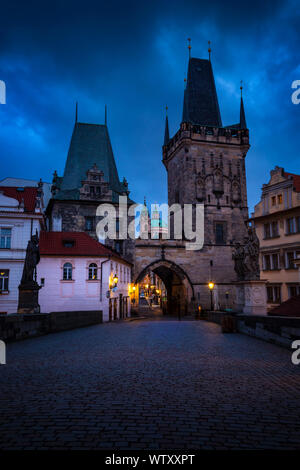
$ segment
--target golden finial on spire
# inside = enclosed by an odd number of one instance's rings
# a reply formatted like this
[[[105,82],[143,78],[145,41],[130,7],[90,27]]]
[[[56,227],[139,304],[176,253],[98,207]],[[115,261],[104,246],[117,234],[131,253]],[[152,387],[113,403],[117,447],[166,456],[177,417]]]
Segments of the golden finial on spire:
[[[191,57],[191,38],[188,38],[188,44],[189,42],[188,46],[189,54],[189,60]]]
[[[243,84],[243,80],[241,80],[240,83],[241,84],[240,86],[241,94],[241,98],[242,96]]]
[[[209,39],[208,44],[208,48],[209,58],[209,62],[211,59],[211,42]]]

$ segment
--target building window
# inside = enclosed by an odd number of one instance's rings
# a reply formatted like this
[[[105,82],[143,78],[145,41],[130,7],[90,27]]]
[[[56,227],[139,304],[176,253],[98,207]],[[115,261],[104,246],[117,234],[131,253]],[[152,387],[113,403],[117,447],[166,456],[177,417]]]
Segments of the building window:
[[[271,270],[271,259],[270,255],[264,255],[263,258],[263,269],[266,270]]]
[[[295,232],[294,227],[294,218],[288,218],[286,221],[286,232],[287,234],[291,234]]]
[[[1,228],[0,231],[0,248],[9,249],[11,248],[11,229],[9,228]]]
[[[275,253],[277,254],[272,254],[272,269],[274,270],[278,270],[279,268],[279,254]]]
[[[290,251],[286,252],[286,269],[295,269],[298,267],[294,264],[294,260],[298,257],[300,256],[300,251]]]
[[[267,286],[267,302],[270,303],[280,303],[281,301],[281,288],[279,285],[276,285],[272,286]]]
[[[294,284],[296,285],[289,285],[288,288],[288,292],[289,298],[300,295],[300,285]]]
[[[45,286],[45,278],[41,278],[41,285],[42,287]]]
[[[264,223],[264,237],[265,239],[270,238],[271,238],[271,234],[270,223],[266,223],[265,225]]]
[[[224,244],[225,242],[225,230],[224,223],[216,223],[215,226],[215,232],[216,240],[216,244]]]
[[[63,267],[63,280],[72,280],[72,274],[73,268],[71,263],[65,263]]]
[[[92,231],[94,230],[95,222],[95,217],[87,216],[89,217],[85,217],[85,230],[88,231]]]
[[[278,223],[279,222],[276,221],[272,222],[271,227],[272,233],[272,237],[278,237],[279,235],[278,227]]]
[[[0,292],[3,291],[8,291],[9,275],[9,270],[1,270],[0,273]]]
[[[75,241],[73,240],[63,240],[63,246],[69,248],[70,248],[74,247],[75,243]]]
[[[282,194],[279,194],[277,197],[278,204],[282,204]]]
[[[179,203],[179,192],[178,189],[175,193],[175,203]]]
[[[296,231],[299,232],[300,232],[300,216],[296,217]]]
[[[210,203],[211,202],[211,198],[209,194],[207,197],[207,202]]]
[[[275,206],[276,204],[276,196],[272,196],[271,200],[272,206]]]
[[[97,280],[97,276],[98,270],[97,264],[93,263],[92,262],[89,266],[88,275],[88,279],[91,280]]]

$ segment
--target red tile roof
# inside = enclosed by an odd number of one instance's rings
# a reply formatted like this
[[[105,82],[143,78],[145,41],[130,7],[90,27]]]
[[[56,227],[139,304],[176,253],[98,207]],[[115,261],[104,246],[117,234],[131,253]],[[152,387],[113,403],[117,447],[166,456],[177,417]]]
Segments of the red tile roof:
[[[25,188],[12,187],[0,186],[0,190],[5,196],[16,199],[20,204],[23,198],[24,202],[24,210],[27,212],[32,212],[32,214],[35,210],[37,192],[38,188],[36,187],[23,187]]]
[[[297,175],[292,173],[284,172],[284,175],[285,177],[292,176],[293,180],[293,184],[296,191],[296,192],[300,192],[300,175]]]
[[[268,315],[273,316],[281,316],[296,317],[300,317],[300,295],[293,297],[288,300],[284,302],[280,305],[274,308],[268,312]]]
[[[94,239],[84,232],[48,232],[42,231],[40,234],[39,246],[41,255],[71,256],[96,256],[103,257],[112,256],[124,261],[118,254]],[[74,244],[71,246],[65,246],[69,242]]]

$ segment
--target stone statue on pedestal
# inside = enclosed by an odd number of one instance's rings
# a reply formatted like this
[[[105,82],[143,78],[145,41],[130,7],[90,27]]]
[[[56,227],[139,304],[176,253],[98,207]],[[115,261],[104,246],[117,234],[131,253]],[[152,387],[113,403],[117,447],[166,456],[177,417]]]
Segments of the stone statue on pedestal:
[[[259,241],[254,229],[255,228],[249,227],[248,230],[248,235],[249,236],[245,237],[244,244],[236,243],[232,257],[235,263],[234,268],[238,276],[238,280],[256,280],[260,279],[259,258]]]
[[[239,312],[246,314],[250,314],[265,315],[267,311],[266,304],[266,281],[260,280],[259,257],[259,241],[256,235],[254,228],[250,227],[248,229],[248,235],[244,240],[244,244],[236,243],[232,257],[234,261],[234,268],[237,274],[239,282],[236,283],[237,295],[236,306]]]
[[[40,313],[40,307],[38,303],[38,294],[40,287],[37,282],[36,277],[36,267],[40,260],[39,245],[39,241],[37,233],[31,236],[27,246],[21,282],[19,286],[19,294],[18,313]]]

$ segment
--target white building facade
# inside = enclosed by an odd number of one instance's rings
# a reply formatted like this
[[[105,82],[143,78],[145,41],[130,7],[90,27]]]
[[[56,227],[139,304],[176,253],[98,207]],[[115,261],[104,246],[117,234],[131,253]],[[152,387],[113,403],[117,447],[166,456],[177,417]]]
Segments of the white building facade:
[[[83,232],[42,232],[40,239],[40,262],[37,267],[37,280],[41,287],[39,294],[40,312],[45,313],[63,311],[78,311],[99,310],[103,311],[103,322],[126,318],[130,316],[130,299],[129,295],[131,283],[131,265],[115,253]]]
[[[44,226],[42,191],[35,187],[6,187],[0,186],[0,314],[8,314],[17,312],[19,291],[18,290],[22,275],[25,256],[28,242],[33,234],[38,233]]]

